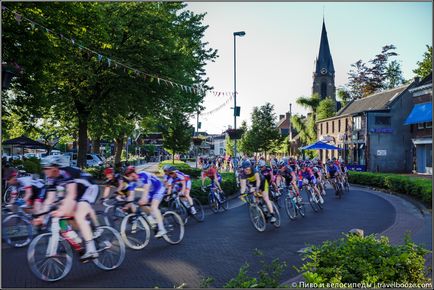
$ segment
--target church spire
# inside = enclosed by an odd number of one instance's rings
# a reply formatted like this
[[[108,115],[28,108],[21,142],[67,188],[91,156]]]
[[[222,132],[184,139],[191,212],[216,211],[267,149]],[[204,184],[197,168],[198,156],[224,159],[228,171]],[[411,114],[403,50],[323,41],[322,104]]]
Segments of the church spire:
[[[323,22],[322,31],[321,35],[320,48],[316,64],[316,69],[315,74],[319,75],[322,74],[330,74],[334,75],[335,72],[332,57],[330,51],[325,24],[324,15],[323,18]]]

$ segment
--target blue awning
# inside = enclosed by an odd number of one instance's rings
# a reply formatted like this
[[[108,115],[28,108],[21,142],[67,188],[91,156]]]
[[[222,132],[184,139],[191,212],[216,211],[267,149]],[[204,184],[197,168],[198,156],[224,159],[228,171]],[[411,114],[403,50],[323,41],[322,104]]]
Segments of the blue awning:
[[[432,102],[427,103],[417,104],[416,104],[407,118],[404,123],[404,125],[417,124],[417,123],[432,122]]]
[[[334,146],[320,141],[318,141],[310,145],[305,146],[300,148],[302,150],[322,150],[320,149],[329,150],[342,150],[341,148],[337,147]]]

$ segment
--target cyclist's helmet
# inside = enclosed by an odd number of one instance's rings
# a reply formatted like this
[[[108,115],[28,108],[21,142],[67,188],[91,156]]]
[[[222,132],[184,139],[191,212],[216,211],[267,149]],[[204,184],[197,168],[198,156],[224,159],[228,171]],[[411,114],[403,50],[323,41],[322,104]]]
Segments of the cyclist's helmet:
[[[44,158],[41,160],[41,164],[43,168],[52,167],[65,167],[69,165],[63,156],[59,155],[53,155]]]
[[[246,161],[243,161],[241,167],[242,165],[243,170],[244,169],[248,168],[252,166],[252,163],[248,160],[244,160]]]
[[[18,176],[18,171],[14,169],[15,170],[13,170],[6,176],[6,180],[9,180],[14,177]]]
[[[133,166],[128,166],[126,170],[125,171],[125,175],[129,176],[128,175],[135,172],[135,167]]]
[[[104,175],[114,174],[114,169],[109,167],[110,168],[106,168],[104,171]]]
[[[282,160],[278,162],[278,168],[281,168],[285,166],[286,165],[284,161]]]
[[[261,159],[261,160],[258,161],[258,165],[259,167],[263,167],[266,166],[266,162],[265,161]]]
[[[172,166],[170,166],[167,168],[167,172],[169,173],[173,173],[172,172],[176,171],[176,167]]]

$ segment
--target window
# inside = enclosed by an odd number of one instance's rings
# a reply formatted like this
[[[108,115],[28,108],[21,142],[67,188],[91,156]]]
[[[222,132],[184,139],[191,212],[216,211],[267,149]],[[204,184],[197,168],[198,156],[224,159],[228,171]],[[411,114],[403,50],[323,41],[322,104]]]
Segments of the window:
[[[418,123],[417,125],[417,129],[420,130],[424,129],[424,123]]]
[[[339,118],[338,123],[338,132],[341,132],[341,121]]]
[[[332,121],[332,132],[334,133],[335,132],[335,128],[334,123],[336,122]]]
[[[390,125],[391,123],[391,117],[389,116],[375,116],[375,125]]]
[[[432,122],[426,122],[425,124],[425,128],[432,128]]]
[[[327,95],[327,84],[324,82],[322,82],[321,85],[321,94],[320,98],[323,99],[325,99]]]
[[[329,129],[328,122],[326,122],[326,134],[330,133],[329,132]]]
[[[356,116],[358,117],[353,117],[353,130],[361,130],[361,116]]]
[[[320,128],[320,134],[323,134],[323,123],[321,123]]]

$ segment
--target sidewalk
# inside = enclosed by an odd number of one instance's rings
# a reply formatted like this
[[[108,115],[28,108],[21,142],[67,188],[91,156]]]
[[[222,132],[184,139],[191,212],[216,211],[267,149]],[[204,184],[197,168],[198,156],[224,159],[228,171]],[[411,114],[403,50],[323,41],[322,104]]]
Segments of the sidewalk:
[[[416,201],[396,195],[379,191],[375,191],[368,187],[356,185],[351,185],[352,188],[378,196],[390,202],[395,209],[396,214],[394,224],[384,231],[376,235],[377,237],[386,236],[389,238],[391,244],[396,245],[403,244],[405,235],[409,233],[413,242],[426,248],[432,251],[432,212],[422,204]],[[282,283],[282,285],[295,285],[299,282],[305,281],[301,274]],[[432,252],[426,256],[426,268],[430,267],[432,263]]]

